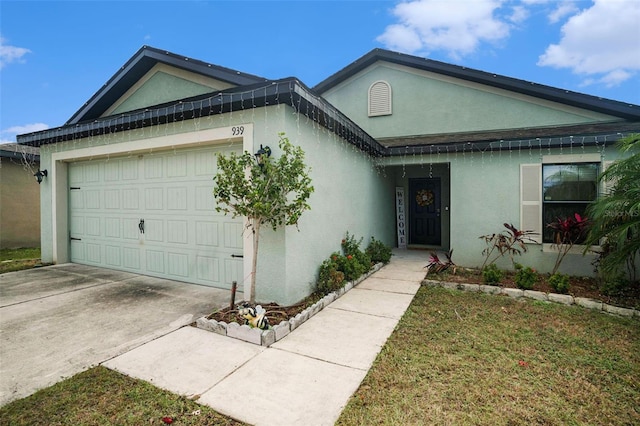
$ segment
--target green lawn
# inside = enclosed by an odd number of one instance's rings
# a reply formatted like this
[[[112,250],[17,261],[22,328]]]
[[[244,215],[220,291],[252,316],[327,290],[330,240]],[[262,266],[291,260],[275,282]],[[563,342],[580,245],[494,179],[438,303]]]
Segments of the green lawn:
[[[79,426],[88,425],[121,426],[165,425],[163,418],[172,418],[172,425],[190,425],[205,426],[214,425],[237,426],[245,425],[217,413],[210,408],[199,405],[195,402],[155,387],[145,382],[133,379],[102,367],[95,367],[27,397],[0,408],[0,425],[34,425],[51,426],[58,425]]]
[[[41,253],[40,248],[21,248],[17,249],[0,249],[0,274],[4,273],[33,268],[33,267],[40,262]]]
[[[414,424],[455,425],[622,425],[640,424],[640,320],[612,316],[577,307],[474,293],[467,293],[423,286],[376,360],[374,365],[340,417],[338,425],[410,425]]]
[[[446,290],[423,286],[337,422],[341,425],[621,425],[640,424],[640,320],[636,318],[621,318],[580,308],[535,301]],[[0,409],[0,425],[160,425],[164,416],[175,418],[173,425],[237,425],[241,424],[186,399],[98,366]],[[191,414],[200,409],[200,415]]]

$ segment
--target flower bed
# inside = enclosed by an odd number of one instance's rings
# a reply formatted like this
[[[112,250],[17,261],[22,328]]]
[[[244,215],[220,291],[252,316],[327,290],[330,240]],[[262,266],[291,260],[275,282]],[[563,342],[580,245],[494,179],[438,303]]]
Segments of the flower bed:
[[[213,332],[229,337],[264,346],[269,346],[289,334],[309,319],[371,275],[379,270],[383,265],[381,262],[372,267],[369,271],[353,281],[347,282],[344,286],[337,290],[328,294],[310,306],[303,309],[301,304],[301,311],[286,320],[281,321],[267,330],[263,330],[234,322],[217,321],[207,317],[200,317],[193,325],[201,329]]]
[[[469,283],[445,281],[426,279],[421,283],[424,285],[437,286],[456,290],[482,292],[490,294],[500,294],[515,298],[519,298],[523,297],[538,300],[565,304],[570,305],[575,304],[587,308],[601,311],[612,314],[629,317],[635,316],[640,318],[640,310],[631,308],[619,307],[605,303],[600,300],[584,297],[577,297],[567,294],[547,293],[547,292],[531,290],[524,290],[516,288]]]

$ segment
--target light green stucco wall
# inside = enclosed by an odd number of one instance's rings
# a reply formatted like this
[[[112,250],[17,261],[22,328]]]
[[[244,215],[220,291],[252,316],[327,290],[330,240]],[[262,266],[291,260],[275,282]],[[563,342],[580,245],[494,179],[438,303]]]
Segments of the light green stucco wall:
[[[471,267],[479,267],[484,259],[482,252],[486,246],[480,236],[504,231],[503,223],[510,223],[520,229],[520,164],[541,164],[543,155],[597,153],[601,150],[594,148],[582,148],[577,142],[574,147],[567,147],[563,149],[543,150],[515,149],[511,151],[490,151],[485,153],[445,154],[438,156],[421,155],[389,158],[386,164],[398,176],[405,174],[405,179],[398,179],[398,183],[406,185],[407,179],[421,173],[423,177],[428,177],[429,162],[433,161],[434,170],[443,165],[450,169],[450,245],[442,247],[454,249],[453,260],[458,266]],[[550,251],[543,251],[543,245],[535,244],[527,244],[528,252],[516,259],[521,264],[535,268],[540,272],[550,272],[558,253]],[[560,272],[575,275],[589,276],[593,274],[592,255],[568,254],[562,264]],[[619,153],[612,147],[607,147],[602,154],[602,161],[610,161],[619,158]],[[498,262],[500,268],[512,268],[509,258],[505,257]],[[429,256],[425,252],[425,261]],[[424,165],[413,166],[417,163]]]
[[[201,84],[159,71],[152,76],[130,96],[114,109],[110,114],[118,114],[168,102],[176,100],[213,92],[215,88]]]
[[[496,130],[530,127],[588,123],[598,121],[616,121],[618,118],[566,106],[477,84],[386,63],[377,63],[326,92],[323,96],[371,135],[378,138]],[[388,82],[392,88],[393,114],[388,116],[368,117],[368,91],[371,84],[380,80]]]
[[[110,145],[170,135],[252,123],[254,134],[254,153],[261,144],[272,147],[274,157],[279,156],[278,133],[284,131],[293,143],[302,147],[306,154],[307,164],[312,168],[311,177],[315,190],[310,199],[311,210],[304,213],[299,224],[299,231],[294,227],[281,228],[274,232],[266,226],[261,235],[258,263],[256,296],[259,301],[275,301],[281,304],[289,304],[301,300],[313,290],[319,265],[334,251],[340,250],[340,242],[347,230],[358,238],[362,237],[364,247],[372,235],[392,246],[395,240],[393,182],[374,166],[369,157],[332,133],[304,117],[298,117],[289,106],[279,105],[198,119],[44,146],[41,151],[41,167],[51,170],[51,153],[105,145]],[[52,178],[42,183],[42,262],[51,262],[53,258],[53,246],[66,247],[64,239],[68,237],[68,226],[61,218],[65,216],[59,211],[57,224],[53,225]],[[56,179],[58,198],[66,200],[68,189],[66,181],[67,166],[59,161]],[[59,248],[58,261],[68,261],[68,253],[61,253]],[[53,226],[58,228],[58,241],[53,241]],[[62,209],[69,208],[64,200]],[[118,155],[129,155],[125,152]]]

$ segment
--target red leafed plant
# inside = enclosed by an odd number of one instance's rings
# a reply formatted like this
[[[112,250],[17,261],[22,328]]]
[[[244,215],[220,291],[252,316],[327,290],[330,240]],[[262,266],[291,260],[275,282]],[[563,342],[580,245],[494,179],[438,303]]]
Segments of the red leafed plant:
[[[552,246],[556,247],[558,251],[558,255],[551,275],[557,272],[564,258],[574,245],[583,239],[588,229],[589,223],[588,219],[579,215],[578,213],[574,213],[574,215],[563,218],[557,218],[557,220],[546,225],[553,230],[553,242]]]
[[[506,230],[499,233],[489,234],[478,238],[484,239],[488,247],[484,249],[482,253],[485,257],[481,270],[488,264],[494,263],[501,256],[508,254],[515,267],[514,256],[527,251],[526,242],[536,242],[530,237],[536,233],[528,230],[519,230],[511,224],[503,223]]]
[[[452,260],[453,249],[452,249],[445,253],[444,254],[446,260],[441,260],[436,252],[430,252],[429,263],[425,267],[427,270],[427,275],[432,269],[435,273],[439,273],[444,271],[451,267],[454,275],[456,272],[457,267]]]

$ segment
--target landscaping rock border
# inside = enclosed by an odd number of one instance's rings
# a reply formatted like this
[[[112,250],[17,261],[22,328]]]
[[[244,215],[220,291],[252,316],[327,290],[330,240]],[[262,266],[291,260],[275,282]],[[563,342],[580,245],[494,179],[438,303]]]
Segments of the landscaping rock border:
[[[607,304],[599,300],[579,297],[575,297],[565,294],[547,293],[538,291],[524,290],[497,286],[473,284],[451,282],[426,279],[422,281],[422,285],[441,287],[454,290],[481,292],[492,294],[503,294],[515,299],[523,297],[541,301],[544,301],[569,305],[577,305],[585,308],[625,317],[640,317],[640,310],[636,309],[619,307]]]
[[[197,319],[194,325],[198,328],[241,340],[258,345],[265,346],[269,346],[288,335],[302,324],[350,290],[383,267],[384,263],[378,263],[370,270],[357,279],[352,282],[347,282],[343,287],[336,291],[328,294],[314,304],[287,321],[283,321],[267,330],[263,330],[245,325],[241,325],[236,322],[228,323],[221,321],[220,322],[203,317]]]

